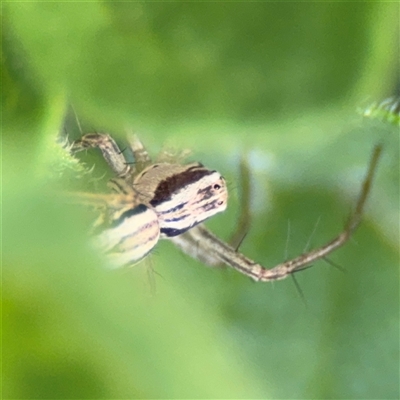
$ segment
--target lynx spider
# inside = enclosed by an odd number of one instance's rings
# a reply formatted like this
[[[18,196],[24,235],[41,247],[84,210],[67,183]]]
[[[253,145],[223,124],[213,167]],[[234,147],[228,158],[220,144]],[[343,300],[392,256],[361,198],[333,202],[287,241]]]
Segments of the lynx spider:
[[[348,219],[342,232],[326,244],[268,269],[246,257],[237,250],[240,240],[240,232],[248,219],[246,215],[248,210],[242,211],[241,222],[231,244],[225,243],[206,228],[201,222],[217,213],[225,210],[227,201],[227,191],[224,178],[215,171],[209,170],[199,163],[185,165],[174,163],[171,155],[165,152],[160,153],[155,163],[152,162],[147,151],[136,135],[129,135],[128,142],[135,159],[134,165],[130,165],[112,137],[108,134],[92,133],[83,136],[72,144],[71,149],[73,153],[91,148],[98,148],[117,177],[108,182],[114,193],[108,194],[74,193],[73,198],[84,203],[102,208],[104,211],[96,226],[107,226],[96,238],[97,245],[116,266],[131,265],[139,261],[147,255],[162,237],[170,239],[176,246],[189,255],[211,266],[226,265],[233,268],[256,281],[266,282],[284,279],[295,272],[305,269],[317,260],[322,259],[346,243],[360,224],[364,208],[382,151],[382,145],[376,144],[353,212]]]

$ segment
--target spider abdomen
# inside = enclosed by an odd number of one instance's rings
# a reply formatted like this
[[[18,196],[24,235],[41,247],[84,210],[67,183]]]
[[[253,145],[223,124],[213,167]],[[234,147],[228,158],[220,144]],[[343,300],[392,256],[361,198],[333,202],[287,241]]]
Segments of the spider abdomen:
[[[132,265],[138,262],[146,256],[152,250],[159,240],[160,234],[160,229],[157,216],[153,210],[142,204],[140,204],[134,208],[128,209],[122,213],[117,220],[114,220],[110,227],[95,237],[95,244],[101,251],[105,253],[112,265],[116,267],[121,267],[125,265]]]

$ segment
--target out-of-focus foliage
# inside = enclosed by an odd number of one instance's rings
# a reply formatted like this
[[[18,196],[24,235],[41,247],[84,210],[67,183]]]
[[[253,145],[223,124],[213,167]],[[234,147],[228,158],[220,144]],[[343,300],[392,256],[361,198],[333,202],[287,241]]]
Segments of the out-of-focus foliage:
[[[399,5],[395,3],[234,3],[27,2],[3,4],[2,81],[3,139],[3,398],[399,398],[399,247],[399,149],[398,126],[393,112],[360,116],[356,110],[392,95],[399,80]],[[353,204],[374,143],[384,142],[384,152],[364,222],[352,241],[330,258],[347,270],[343,274],[323,262],[296,276],[308,305],[303,302],[290,279],[274,284],[256,284],[232,270],[209,269],[181,254],[170,243],[162,242],[147,261],[129,270],[107,271],[103,260],[88,248],[86,233],[92,217],[88,209],[66,204],[57,190],[74,188],[74,176],[90,190],[104,173],[104,162],[88,174],[53,145],[64,126],[66,113],[71,104],[87,130],[109,131],[122,137],[126,129],[134,128],[154,153],[165,143],[176,148],[192,148],[194,158],[221,171],[231,184],[231,209],[208,224],[222,237],[229,237],[238,214],[238,160],[246,152],[253,168],[253,224],[240,251],[269,267],[302,251],[309,240],[314,247],[322,244],[339,232]],[[67,123],[66,135],[73,136],[73,129]]]

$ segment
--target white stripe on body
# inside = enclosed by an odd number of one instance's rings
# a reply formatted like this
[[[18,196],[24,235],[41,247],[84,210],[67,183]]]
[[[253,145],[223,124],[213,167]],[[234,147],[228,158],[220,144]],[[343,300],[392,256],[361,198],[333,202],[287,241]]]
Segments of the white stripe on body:
[[[134,209],[126,212],[120,217],[121,221],[117,220],[114,226],[105,230],[93,239],[97,248],[103,251],[114,267],[121,267],[125,265],[132,265],[136,263],[146,256],[154,247],[158,242],[160,235],[160,230],[157,215],[153,210],[141,204]]]
[[[218,172],[213,172],[209,175],[207,175],[196,181],[186,185],[173,194],[171,198],[154,207],[158,216],[162,236],[174,236],[187,230],[208,218],[216,214],[225,210],[227,205],[227,193],[225,181]],[[180,232],[175,234],[169,234],[166,232]]]

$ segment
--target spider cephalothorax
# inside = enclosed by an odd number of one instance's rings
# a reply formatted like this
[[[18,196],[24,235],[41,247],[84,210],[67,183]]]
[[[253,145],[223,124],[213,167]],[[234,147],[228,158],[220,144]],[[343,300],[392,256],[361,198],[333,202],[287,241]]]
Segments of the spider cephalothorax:
[[[109,183],[115,193],[102,195],[86,193],[77,193],[76,197],[82,202],[103,207],[105,212],[101,220],[101,232],[94,238],[97,246],[115,266],[132,265],[144,258],[154,247],[160,238],[166,238],[172,241],[183,251],[209,265],[228,265],[257,281],[270,281],[282,279],[297,271],[307,268],[313,262],[326,256],[347,242],[350,237],[360,223],[366,201],[382,150],[382,145],[375,146],[367,173],[361,189],[355,209],[342,232],[325,245],[268,269],[239,253],[235,244],[227,244],[210,232],[201,222],[226,209],[228,194],[225,180],[218,172],[208,169],[199,163],[185,164],[174,163],[166,153],[160,153],[157,161],[153,163],[143,145],[135,135],[129,137],[129,142],[135,161],[134,166],[126,162],[124,156],[111,136],[97,133],[85,135],[73,143],[72,148],[73,152],[96,147],[100,149],[105,159],[116,175]]]
[[[133,186],[140,202],[153,209],[157,215],[160,227],[161,237],[174,237],[185,232],[211,216],[226,209],[228,195],[225,181],[219,173],[208,169],[198,163],[186,165],[181,165],[165,163],[157,163],[148,167],[136,176],[133,182]]]

